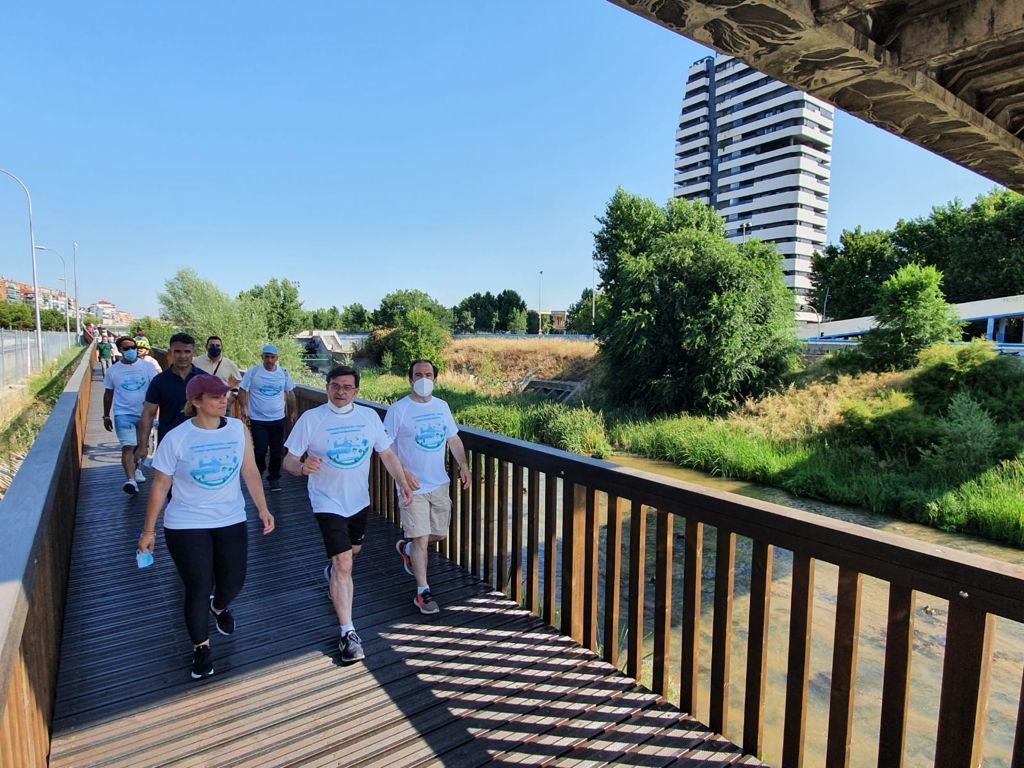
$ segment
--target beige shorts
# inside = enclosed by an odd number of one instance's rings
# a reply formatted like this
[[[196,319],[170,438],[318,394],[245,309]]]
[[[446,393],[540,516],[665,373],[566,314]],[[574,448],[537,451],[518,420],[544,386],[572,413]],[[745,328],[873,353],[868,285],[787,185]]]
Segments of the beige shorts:
[[[416,538],[429,535],[447,537],[449,528],[452,504],[448,492],[448,486],[442,486],[426,494],[414,495],[412,504],[408,507],[404,506],[400,507],[402,527],[407,538]]]

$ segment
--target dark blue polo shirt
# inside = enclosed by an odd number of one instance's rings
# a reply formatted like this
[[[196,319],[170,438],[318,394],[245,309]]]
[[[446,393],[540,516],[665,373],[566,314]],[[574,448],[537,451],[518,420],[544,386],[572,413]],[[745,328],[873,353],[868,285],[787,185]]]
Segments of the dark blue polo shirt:
[[[188,380],[205,372],[193,365],[189,374],[183,379],[171,368],[155,376],[150,382],[145,398],[146,402],[157,405],[159,409],[158,440],[162,440],[165,434],[171,429],[187,419],[183,411],[186,400],[186,385]]]

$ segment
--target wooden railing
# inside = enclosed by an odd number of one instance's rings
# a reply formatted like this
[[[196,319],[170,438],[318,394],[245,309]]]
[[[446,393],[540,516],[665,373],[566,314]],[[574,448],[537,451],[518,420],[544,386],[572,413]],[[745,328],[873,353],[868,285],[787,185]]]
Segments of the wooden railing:
[[[49,752],[49,741],[70,550],[74,526],[90,392],[92,347],[86,352],[0,504],[0,694],[0,767],[45,766]]]
[[[781,766],[800,766],[808,755],[808,700],[814,636],[823,635],[829,654],[827,719],[815,725],[822,746],[815,762],[847,767],[857,746],[872,750],[870,762],[887,768],[904,765],[910,706],[916,599],[929,596],[922,609],[933,615],[937,599],[948,601],[937,715],[932,713],[934,764],[943,768],[980,765],[985,744],[995,617],[1006,619],[1019,636],[1024,616],[1024,568],[768,503],[703,488],[466,427],[459,432],[469,453],[473,480],[468,491],[452,483],[453,515],[449,538],[439,546],[441,553],[556,627],[738,743],[751,755],[764,756],[770,630],[782,608],[785,646],[784,706],[780,706]],[[874,701],[857,701],[858,651],[862,645],[861,604],[865,578],[888,589],[887,606],[870,606],[883,615],[884,661],[879,661],[880,690]],[[1024,661],[1018,648],[1008,661],[1015,739],[1000,763],[1024,768],[1024,710],[1020,705]],[[374,507],[391,520],[399,520],[395,488],[377,461],[370,476]],[[875,737],[854,742],[854,704],[874,708]],[[791,562],[789,606],[771,603],[773,584],[785,578],[772,565]],[[823,629],[814,612],[816,591],[835,611],[835,622]],[[324,402],[325,393],[299,387],[300,411]],[[835,586],[814,579],[819,563],[835,565]],[[743,571],[745,616],[736,611],[737,573]],[[673,571],[682,567],[681,598],[673,593]],[[738,649],[745,660],[741,674],[733,671],[732,660]],[[702,583],[709,570],[714,592],[705,597]],[[710,625],[710,649],[702,641],[702,623]]]

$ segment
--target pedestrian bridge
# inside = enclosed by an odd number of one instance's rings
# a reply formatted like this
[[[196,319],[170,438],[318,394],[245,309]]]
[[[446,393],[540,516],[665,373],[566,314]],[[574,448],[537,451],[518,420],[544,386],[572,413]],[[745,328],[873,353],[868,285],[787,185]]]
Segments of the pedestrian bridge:
[[[197,683],[188,678],[190,648],[180,615],[181,586],[160,535],[155,566],[139,572],[132,556],[146,500],[121,493],[117,445],[99,424],[101,391],[81,364],[0,507],[0,633],[0,766],[481,765],[494,762],[551,765],[713,766],[742,764],[855,765],[1024,766],[1024,721],[1020,713],[1022,653],[999,656],[996,623],[1017,629],[1024,620],[1024,569],[764,503],[698,488],[532,444],[466,429],[474,480],[470,491],[455,488],[452,536],[432,558],[432,586],[444,610],[438,617],[421,617],[412,605],[412,584],[394,553],[396,498],[379,465],[370,476],[375,516],[356,568],[356,623],[368,651],[365,663],[342,667],[335,648],[336,623],[321,575],[324,559],[301,479],[285,478],[284,491],[269,498],[279,529],[265,538],[253,527],[247,584],[234,606],[239,628],[231,638],[212,635],[215,676]],[[922,710],[912,694],[912,664],[929,650],[914,642],[919,594],[946,622],[940,693]],[[861,597],[864,578],[884,583],[889,595],[881,628],[861,625]],[[860,646],[884,642],[884,664],[868,671],[857,667]],[[1017,715],[992,723],[987,710],[994,699]],[[299,389],[301,409],[323,402],[322,392]],[[993,659],[1013,673],[992,675]]]

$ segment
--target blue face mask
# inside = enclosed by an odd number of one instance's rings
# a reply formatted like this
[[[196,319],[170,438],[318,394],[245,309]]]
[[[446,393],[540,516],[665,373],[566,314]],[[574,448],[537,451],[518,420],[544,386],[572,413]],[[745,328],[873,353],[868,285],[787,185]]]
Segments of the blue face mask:
[[[126,361],[130,363],[136,361],[138,354],[137,349],[130,349],[124,351],[123,356]]]
[[[221,355],[222,348],[217,346],[209,346],[208,349],[208,356],[212,359],[217,358]]]

